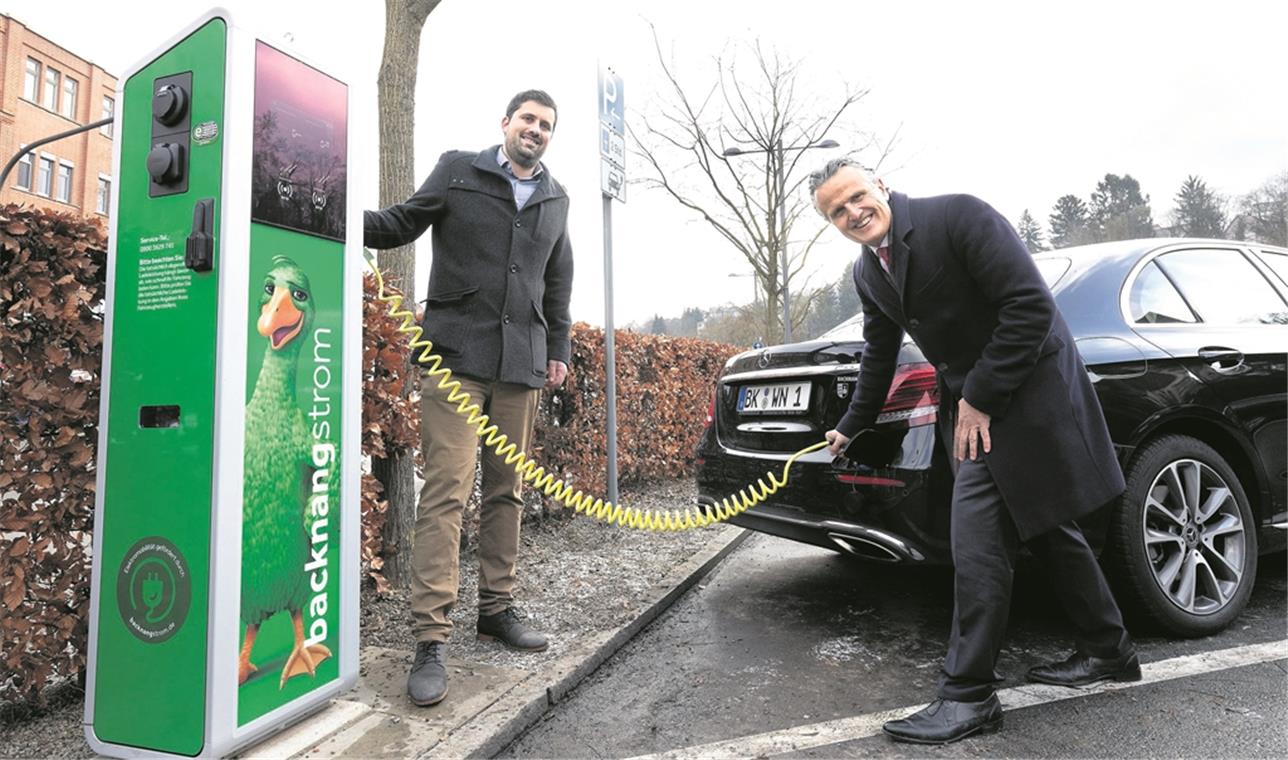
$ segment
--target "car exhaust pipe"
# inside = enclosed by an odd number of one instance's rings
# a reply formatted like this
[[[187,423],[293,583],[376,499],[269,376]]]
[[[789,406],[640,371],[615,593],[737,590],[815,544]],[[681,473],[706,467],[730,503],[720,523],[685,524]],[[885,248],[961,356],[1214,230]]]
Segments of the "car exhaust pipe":
[[[918,552],[900,541],[877,531],[867,530],[863,536],[831,532],[827,533],[828,538],[839,548],[854,556],[869,560],[887,563],[917,562],[923,559]]]

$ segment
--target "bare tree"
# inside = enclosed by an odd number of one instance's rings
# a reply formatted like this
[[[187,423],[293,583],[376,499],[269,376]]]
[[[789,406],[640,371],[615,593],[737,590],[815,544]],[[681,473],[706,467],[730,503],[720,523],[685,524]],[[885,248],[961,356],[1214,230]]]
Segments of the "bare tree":
[[[1260,186],[1242,197],[1232,226],[1236,228],[1232,234],[1236,239],[1252,240],[1277,245],[1288,245],[1288,170],[1273,176]]]
[[[800,190],[808,174],[800,164],[806,146],[815,146],[827,137],[843,139],[850,154],[879,152],[875,167],[890,149],[853,127],[844,117],[868,92],[843,82],[828,85],[833,94],[825,105],[808,95],[800,61],[787,59],[755,42],[741,44],[713,58],[713,82],[700,92],[682,86],[673,61],[668,61],[654,29],[658,61],[669,85],[662,104],[639,114],[631,131],[636,153],[644,160],[648,173],[641,184],[667,192],[678,203],[696,213],[730,243],[750,264],[766,296],[759,319],[765,338],[782,337],[781,306],[784,284],[792,296],[792,326],[804,325],[814,302],[828,287],[793,286],[793,281],[803,274],[811,248],[828,225],[813,211],[812,200]],[[793,242],[792,230],[800,222],[807,232]],[[784,278],[779,254],[787,246],[787,272]],[[732,147],[757,156],[728,156],[725,152]],[[757,158],[761,161],[759,173],[752,168]]]
[[[379,203],[382,208],[406,200],[414,191],[414,99],[421,35],[425,21],[442,0],[386,0],[385,42],[378,78],[379,143]],[[383,539],[385,560],[384,573],[389,582],[400,589],[410,586],[415,507],[413,471],[414,452],[406,449],[393,450],[388,458],[372,460],[372,472],[383,484],[389,505]],[[389,281],[409,293],[414,293],[415,271],[415,244],[379,252],[377,261]],[[410,394],[414,389],[410,384],[402,389],[403,394]],[[418,377],[418,372],[407,372],[406,377]]]

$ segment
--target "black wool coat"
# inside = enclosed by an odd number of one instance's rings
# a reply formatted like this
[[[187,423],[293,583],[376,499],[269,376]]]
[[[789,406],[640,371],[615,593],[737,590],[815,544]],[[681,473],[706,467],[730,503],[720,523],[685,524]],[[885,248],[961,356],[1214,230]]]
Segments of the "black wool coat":
[[[837,429],[849,438],[873,426],[888,393],[905,331],[937,369],[940,392],[940,437],[951,456],[952,438],[947,423],[961,398],[990,416],[991,453],[984,457],[1021,537],[1025,540],[1096,510],[1120,494],[1125,486],[1099,403],[1070,332],[1029,253],[1007,220],[987,204],[969,194],[914,198],[892,192],[891,273],[887,275],[874,253],[865,248],[853,271],[862,306],[865,342],[857,390]]]
[[[443,154],[429,177],[410,199],[380,211],[364,211],[364,245],[376,249],[392,248],[411,243],[432,226],[432,259],[423,329],[452,372],[485,381],[500,381],[538,388],[545,384],[548,359],[570,363],[570,298],[573,274],[573,256],[567,229],[569,198],[543,165],[540,184],[522,210],[516,210],[513,188],[496,160],[498,145],[479,152],[451,151]]]

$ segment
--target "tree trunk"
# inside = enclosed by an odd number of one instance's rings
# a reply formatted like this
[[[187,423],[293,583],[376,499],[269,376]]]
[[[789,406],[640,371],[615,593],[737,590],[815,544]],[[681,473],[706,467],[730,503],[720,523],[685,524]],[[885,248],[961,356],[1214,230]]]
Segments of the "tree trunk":
[[[382,208],[406,200],[414,191],[414,101],[421,33],[426,19],[441,0],[386,0],[386,23],[384,49],[378,80],[379,133],[379,203]],[[385,578],[395,587],[404,588],[410,586],[416,497],[413,476],[414,451],[395,448],[387,459],[374,459],[372,465],[373,473],[384,487],[389,506],[383,536]],[[389,283],[401,289],[410,300],[415,291],[415,246],[406,246],[379,252],[378,263]],[[409,383],[403,389],[404,394],[410,393],[415,384]]]

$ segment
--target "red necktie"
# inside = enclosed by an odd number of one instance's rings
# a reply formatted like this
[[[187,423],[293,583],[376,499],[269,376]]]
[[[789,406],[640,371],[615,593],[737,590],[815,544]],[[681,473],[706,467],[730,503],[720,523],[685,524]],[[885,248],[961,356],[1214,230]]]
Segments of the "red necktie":
[[[881,246],[876,251],[876,253],[886,271],[890,273],[891,267],[890,256],[888,246]]]

